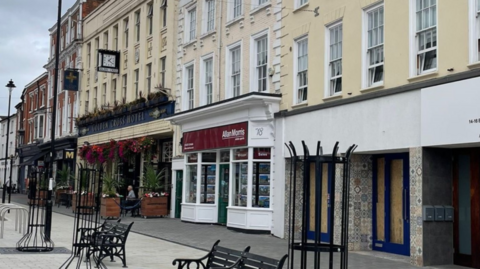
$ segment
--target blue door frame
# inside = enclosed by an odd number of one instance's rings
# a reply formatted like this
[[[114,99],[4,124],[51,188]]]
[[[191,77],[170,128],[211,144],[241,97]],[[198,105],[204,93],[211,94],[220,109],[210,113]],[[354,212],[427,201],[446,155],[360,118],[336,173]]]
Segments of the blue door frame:
[[[331,229],[330,224],[330,212],[331,208],[330,204],[332,195],[331,196],[330,192],[332,181],[332,171],[331,166],[332,165],[328,164],[327,192],[327,232],[325,233],[321,233],[320,242],[330,242],[330,233]],[[314,168],[316,172],[315,175],[315,183],[322,182],[323,167],[320,163],[319,167]],[[311,240],[315,240],[316,229],[311,229],[310,225],[310,221],[307,221],[308,229],[307,238]],[[321,197],[321,189],[319,184],[315,184],[315,197]],[[316,210],[314,208],[308,207],[307,214],[307,220],[309,220],[311,212]],[[308,198],[310,200],[310,194]],[[318,204],[318,198],[317,201]]]
[[[410,210],[409,169],[409,157],[408,153],[402,153],[400,154],[390,154],[375,156],[374,155],[372,168],[373,170],[373,227],[373,250],[386,252],[403,255],[410,256],[410,222],[409,218],[410,214]],[[391,213],[391,195],[390,191],[391,183],[391,160],[403,160],[403,184],[402,197],[403,201],[402,205],[403,227],[403,236],[404,234],[403,244],[390,243]],[[378,192],[378,180],[377,176],[378,170],[378,163],[377,161],[380,157],[385,159],[384,175],[385,185],[385,194],[384,199],[385,203],[384,226],[384,241],[377,240],[377,214]]]

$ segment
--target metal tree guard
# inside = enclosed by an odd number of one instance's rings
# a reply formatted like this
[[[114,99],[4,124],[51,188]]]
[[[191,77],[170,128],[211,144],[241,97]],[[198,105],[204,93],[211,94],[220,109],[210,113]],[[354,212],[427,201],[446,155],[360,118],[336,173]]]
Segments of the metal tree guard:
[[[82,268],[83,260],[88,251],[90,245],[86,237],[92,236],[94,231],[100,226],[100,206],[103,182],[103,166],[98,169],[92,169],[79,165],[78,173],[75,190],[77,191],[76,196],[74,221],[72,239],[72,249],[71,256],[61,265],[60,269],[68,268],[74,260],[78,258],[76,268]],[[91,260],[85,260],[87,268],[91,268]]]
[[[338,156],[338,141],[334,147],[331,155],[323,155],[322,148],[319,141],[317,145],[316,155],[311,156],[309,150],[303,140],[302,142],[304,153],[303,158],[299,157],[292,142],[285,144],[291,156],[290,182],[289,217],[290,224],[288,236],[289,244],[289,268],[294,269],[296,251],[300,251],[300,269],[319,269],[321,260],[321,252],[328,252],[328,268],[333,269],[334,253],[340,253],[340,268],[344,269],[348,268],[348,240],[349,200],[350,182],[349,167],[351,155],[357,146],[353,145],[349,147],[344,156]],[[328,176],[331,180],[330,186],[327,185],[332,198],[335,194],[336,172],[336,165],[342,165],[343,167],[341,204],[336,205],[334,201],[326,204],[327,208],[330,207],[330,211],[327,211],[328,216],[326,221],[329,228],[329,237],[327,242],[321,242],[322,192],[322,185],[323,165],[325,164],[332,168],[327,170]],[[310,167],[314,163],[315,171],[315,207],[310,209],[307,204],[310,199],[311,190],[310,176],[311,178]],[[296,222],[296,202],[298,198],[302,199],[301,212],[301,224],[299,229],[301,240],[295,240]],[[335,223],[335,210],[339,205],[341,214],[340,219],[341,224],[340,229],[340,243],[336,245],[334,241]],[[297,197],[297,188],[296,184],[297,176],[297,164],[303,165],[301,197]],[[309,211],[314,211],[314,240],[308,240],[309,222]],[[308,266],[307,252],[314,253],[313,263],[313,267]]]
[[[51,221],[51,207],[46,206],[48,201],[48,194],[47,196],[49,182],[47,180],[48,171],[41,171],[44,169],[39,169],[35,167],[30,167],[30,177],[28,197],[29,199],[29,212],[27,233],[18,241],[16,246],[17,250],[27,252],[39,252],[52,251],[54,247],[54,242],[51,240],[49,232],[47,230],[47,225],[50,218]]]

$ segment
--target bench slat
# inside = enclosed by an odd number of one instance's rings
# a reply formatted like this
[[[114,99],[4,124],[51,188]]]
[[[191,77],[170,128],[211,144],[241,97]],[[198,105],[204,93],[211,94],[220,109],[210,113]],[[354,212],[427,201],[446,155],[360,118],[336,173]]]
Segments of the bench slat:
[[[276,265],[279,263],[279,260],[270,258],[268,257],[263,256],[251,253],[245,253],[244,256],[249,260],[256,260],[265,263],[269,264]]]

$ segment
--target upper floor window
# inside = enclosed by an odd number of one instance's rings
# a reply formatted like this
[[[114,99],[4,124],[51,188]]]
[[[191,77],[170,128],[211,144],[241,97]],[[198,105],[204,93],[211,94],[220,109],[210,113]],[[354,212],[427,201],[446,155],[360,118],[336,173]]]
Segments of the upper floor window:
[[[193,109],[194,107],[194,65],[192,64],[185,68],[186,81],[186,96],[185,101],[186,109]]]
[[[416,75],[421,74],[427,71],[433,70],[437,68],[437,11],[436,0],[416,0],[415,32],[416,52]]]
[[[477,60],[480,61],[480,0],[477,0],[476,13],[476,23],[477,27],[476,32],[476,36]]]
[[[205,19],[203,20],[204,22],[203,30],[204,28],[204,33],[207,33],[213,31],[215,27],[215,1],[213,0],[206,0],[205,3],[203,16]]]
[[[470,64],[476,63],[480,61],[480,0],[469,0],[470,6],[470,14],[469,19],[470,29],[469,33],[470,45]]]
[[[193,9],[188,10],[187,16],[186,27],[186,38],[185,36],[186,42],[188,42],[196,39],[196,8],[191,8]]]
[[[233,0],[232,13],[232,19],[236,19],[236,18],[241,16],[243,13],[243,5],[242,1],[244,0]]]
[[[167,25],[167,0],[162,0],[161,8],[162,12],[162,27],[166,27]]]
[[[139,69],[135,69],[137,70],[134,70],[134,86],[135,98],[137,99],[139,96],[139,84],[138,79],[139,81]]]
[[[153,2],[147,5],[148,12],[147,17],[148,22],[147,23],[148,31],[148,35],[152,35],[153,31]]]
[[[241,77],[241,46],[237,46],[235,47],[230,49],[230,88],[231,96],[234,97],[239,96],[241,93],[241,81],[240,83]]]
[[[103,105],[102,109],[106,107],[107,105],[107,84],[105,83],[103,83],[102,88],[102,107]]]
[[[297,9],[298,8],[302,6],[307,4],[308,2],[308,0],[295,0],[296,4]]]
[[[203,59],[202,77],[203,76],[201,83],[202,85],[202,99],[201,101],[203,105],[211,104],[213,101],[213,58],[212,56],[208,56]]]
[[[108,49],[108,31],[103,34],[103,40],[104,44],[103,48],[105,49]]]
[[[383,82],[384,72],[384,6],[380,5],[366,11],[367,27],[366,37],[367,49],[366,53],[367,65],[367,81],[366,86],[370,87],[381,84]]]
[[[127,97],[127,74],[124,74],[122,77],[122,97],[125,101]]]
[[[150,63],[146,65],[146,89],[148,95],[151,91],[151,85],[152,65],[151,63]]]
[[[297,92],[296,95],[296,104],[301,103],[307,101],[308,89],[308,38],[304,37],[296,41],[295,45],[296,45],[295,53],[296,55],[295,59],[296,59],[295,71],[296,75],[295,80],[296,80],[295,87]]]
[[[165,87],[165,83],[166,69],[166,56],[160,59],[160,79],[161,87]]]
[[[140,11],[137,11],[135,14],[135,30],[136,42],[139,42],[140,38]]]
[[[43,87],[41,90],[40,88],[40,105],[42,108],[45,104],[45,91]]]
[[[94,87],[93,98],[93,107],[94,109],[98,109],[98,105],[97,101],[98,93],[97,87]]]
[[[128,48],[129,30],[129,21],[127,17],[124,21],[124,40],[125,48]]]
[[[87,68],[88,66],[87,70],[90,67],[91,63],[91,43],[88,43],[87,46]]]
[[[118,50],[118,25],[117,25],[113,27],[113,45],[114,50]]]
[[[260,92],[266,91],[268,86],[267,72],[268,56],[268,36],[263,33],[258,37],[253,37],[253,43],[254,61],[251,66],[254,66],[255,68],[253,72],[254,81],[252,85],[252,90]]]
[[[328,88],[329,92],[328,92],[327,96],[332,96],[341,93],[342,89],[342,54],[343,28],[342,23],[338,23],[328,28],[327,35],[328,44],[327,48],[328,64],[328,81],[329,83]]]
[[[112,93],[113,101],[114,102],[118,101],[117,96],[117,81],[116,79],[112,79],[112,83],[111,85],[112,89]]]
[[[86,90],[85,106],[85,110],[84,113],[87,114],[89,110],[89,99],[90,97],[89,90]]]
[[[95,40],[95,46],[94,50],[95,49],[94,53],[97,53],[99,48],[99,39],[98,36]],[[94,59],[95,67],[99,66],[98,65],[98,60],[95,56]],[[97,81],[96,79],[95,81]]]

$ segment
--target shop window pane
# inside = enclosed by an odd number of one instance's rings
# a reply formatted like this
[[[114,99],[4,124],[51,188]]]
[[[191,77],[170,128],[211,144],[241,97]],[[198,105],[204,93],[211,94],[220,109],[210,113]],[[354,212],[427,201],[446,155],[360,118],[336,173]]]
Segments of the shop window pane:
[[[215,163],[216,161],[216,154],[214,151],[213,153],[209,152],[210,153],[202,153],[202,161],[203,163],[210,162]]]
[[[185,182],[186,186],[185,187],[186,191],[186,195],[185,202],[188,203],[196,203],[196,198],[197,178],[197,165],[187,165],[186,168],[186,178]]]
[[[190,163],[197,163],[198,159],[197,153],[191,153],[193,154],[188,154],[187,157],[187,162]]]
[[[247,207],[247,199],[248,177],[248,166],[246,162],[240,163],[233,163],[233,176],[234,180],[233,193],[233,197],[234,201],[231,203],[235,206]]]
[[[230,162],[230,151],[228,150],[224,150],[220,152],[220,162]]]
[[[247,160],[248,158],[248,149],[246,148],[242,148],[244,149],[235,149],[234,152],[233,156],[234,160]]]
[[[254,151],[254,159],[270,159],[271,155],[271,149],[269,148],[255,148]]]
[[[253,182],[252,187],[252,207],[263,207],[268,208],[270,203],[269,204],[270,194],[270,163],[263,163],[255,162],[253,166],[253,179],[252,177]]]
[[[215,193],[216,171],[216,165],[202,165],[202,173],[201,178],[200,193],[201,191],[200,203],[214,204],[215,202]]]

